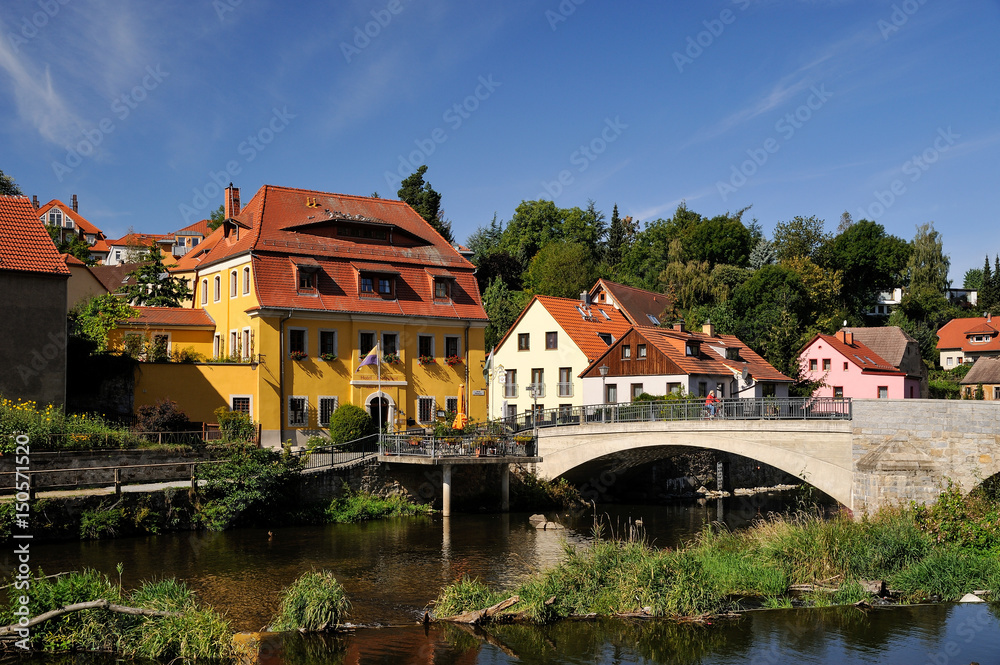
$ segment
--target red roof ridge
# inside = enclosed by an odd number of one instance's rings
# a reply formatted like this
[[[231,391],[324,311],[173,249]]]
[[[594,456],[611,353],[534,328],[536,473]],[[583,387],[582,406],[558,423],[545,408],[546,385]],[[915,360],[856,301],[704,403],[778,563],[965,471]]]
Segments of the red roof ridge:
[[[288,191],[329,196],[343,197],[355,200],[379,201],[397,204],[408,205],[407,203],[398,199],[377,198],[369,196],[364,196],[331,192],[278,185],[264,184],[264,188],[280,189]]]

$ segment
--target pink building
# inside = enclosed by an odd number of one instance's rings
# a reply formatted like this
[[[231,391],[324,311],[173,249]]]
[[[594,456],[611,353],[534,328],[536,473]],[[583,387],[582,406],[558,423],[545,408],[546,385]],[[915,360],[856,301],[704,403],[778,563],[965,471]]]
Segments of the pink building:
[[[896,399],[909,398],[920,398],[920,379],[909,375],[877,354],[872,349],[856,339],[853,331],[841,330],[835,335],[817,334],[804,348],[800,354],[800,363],[803,378],[823,384],[812,393],[818,397],[880,398]]]

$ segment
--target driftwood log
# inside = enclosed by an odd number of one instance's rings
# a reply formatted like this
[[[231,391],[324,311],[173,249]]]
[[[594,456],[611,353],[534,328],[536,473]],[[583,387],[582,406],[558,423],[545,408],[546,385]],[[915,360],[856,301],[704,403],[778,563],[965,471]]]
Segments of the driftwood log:
[[[181,616],[181,613],[152,610],[143,608],[137,608],[114,604],[109,601],[102,599],[68,605],[44,613],[30,619],[24,624],[17,623],[6,626],[0,627],[0,639],[16,636],[17,630],[31,627],[70,613],[91,609],[101,609],[123,614],[144,616],[167,617]]]
[[[439,620],[457,623],[477,625],[484,621],[492,618],[515,604],[520,600],[519,596],[515,595],[490,607],[484,609],[467,612],[457,615],[439,618]]]

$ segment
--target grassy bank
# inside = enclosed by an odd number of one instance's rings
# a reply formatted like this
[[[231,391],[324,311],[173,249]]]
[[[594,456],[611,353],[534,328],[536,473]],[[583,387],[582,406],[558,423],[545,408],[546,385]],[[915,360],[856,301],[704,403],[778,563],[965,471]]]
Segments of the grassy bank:
[[[464,579],[446,588],[436,602],[435,615],[441,617],[484,608],[516,594],[521,600],[505,612],[506,616],[534,622],[547,622],[575,615],[594,614],[604,616],[644,611],[652,616],[678,617],[725,613],[753,602],[775,607],[789,605],[789,587],[810,584],[814,589],[800,598],[808,605],[821,606],[856,602],[871,596],[861,584],[867,580],[883,580],[907,602],[930,598],[955,599],[975,589],[1000,590],[1000,529],[997,498],[981,491],[967,498],[949,487],[935,506],[886,509],[856,522],[844,514],[828,520],[806,513],[771,517],[737,533],[710,526],[685,547],[673,550],[656,549],[641,540],[623,541],[600,537],[587,550],[568,547],[562,563],[527,580],[515,588],[495,590],[475,580]]]
[[[232,631],[227,621],[214,610],[201,606],[184,584],[171,580],[145,583],[136,590],[127,591],[114,581],[92,569],[46,579],[40,571],[30,582],[30,590],[27,594],[29,615],[33,617],[64,606],[101,599],[114,604],[172,613],[174,616],[139,616],[102,609],[90,609],[63,615],[32,627],[28,644],[32,650],[49,652],[84,651],[112,652],[127,657],[192,660],[225,658],[232,655]],[[13,624],[18,620],[19,596],[11,594],[9,605],[2,612],[3,624]]]
[[[344,496],[333,499],[323,512],[323,521],[330,523],[348,523],[402,516],[409,516],[433,513],[430,505],[413,503],[407,496],[400,494],[394,494],[387,496],[381,496],[366,492],[345,490]]]

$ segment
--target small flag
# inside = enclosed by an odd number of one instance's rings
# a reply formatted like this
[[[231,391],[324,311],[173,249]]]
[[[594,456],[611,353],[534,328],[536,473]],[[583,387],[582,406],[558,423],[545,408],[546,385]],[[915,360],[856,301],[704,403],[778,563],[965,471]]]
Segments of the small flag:
[[[377,344],[365,357],[360,364],[356,371],[360,371],[362,367],[367,366],[375,366],[379,363],[378,348]]]

